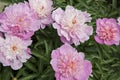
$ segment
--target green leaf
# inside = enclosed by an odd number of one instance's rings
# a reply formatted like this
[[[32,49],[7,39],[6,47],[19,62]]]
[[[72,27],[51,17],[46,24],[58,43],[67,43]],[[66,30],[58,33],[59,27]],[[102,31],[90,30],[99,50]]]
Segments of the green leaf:
[[[19,78],[24,72],[25,68],[20,69],[17,73],[16,78]]]
[[[30,74],[30,75],[23,77],[17,80],[33,80],[36,76],[37,78],[37,74]]]
[[[36,50],[32,50],[32,53],[34,54],[31,54],[47,62],[49,62],[49,59],[47,58],[43,55],[41,55],[43,54],[39,52],[41,51]]]
[[[35,72],[37,72],[37,70],[35,66],[33,65],[36,65],[30,62],[28,60],[27,63],[24,64],[26,67]]]

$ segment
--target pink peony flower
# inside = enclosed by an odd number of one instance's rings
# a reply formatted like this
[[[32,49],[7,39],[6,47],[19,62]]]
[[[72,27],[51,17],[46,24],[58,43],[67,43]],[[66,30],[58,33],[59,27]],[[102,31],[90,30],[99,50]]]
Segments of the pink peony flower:
[[[21,68],[24,62],[25,62],[31,57],[30,53],[31,54],[29,47],[28,49],[29,44],[30,46],[32,41],[30,40],[23,40],[15,36],[8,35],[7,34],[5,39],[4,40],[1,36],[0,39],[0,61],[3,65],[4,66],[11,66],[12,69],[16,70]]]
[[[2,11],[4,12],[0,14],[0,25],[1,23],[0,27],[0,31],[5,32],[5,33],[20,37],[21,38],[25,39],[29,39],[34,33],[34,31],[38,30],[40,27],[40,22],[37,16],[38,15],[34,13],[32,9],[31,10],[27,2],[24,3],[22,3],[11,5],[8,7],[6,7],[4,11]]]
[[[85,60],[84,59],[84,54],[81,52],[78,53],[77,51],[68,44],[64,44],[64,45],[57,49],[52,51],[52,58],[51,62],[50,62],[55,72],[55,74],[56,80],[88,80],[88,79],[91,74],[92,70],[92,66],[90,62],[91,61]]]
[[[61,38],[62,42],[64,43],[68,42],[66,43],[72,43],[70,44],[74,43],[75,45],[79,45],[81,41],[83,43],[88,40],[90,35],[92,35],[93,31],[93,28],[92,27],[87,25],[86,22],[90,22],[91,20],[90,14],[86,12],[83,12],[80,10],[75,9],[71,6],[67,6],[65,11],[60,8],[59,8],[54,11],[53,10],[52,17],[54,21],[55,19],[55,23],[53,23],[53,27],[56,29],[57,29],[58,34]]]
[[[45,28],[45,26],[51,24],[53,21],[51,15],[51,13],[53,9],[52,4],[53,6],[53,4],[52,0],[29,0],[30,7],[38,14],[41,24],[41,28]]]
[[[95,37],[95,39],[98,43],[102,44],[111,45],[116,44],[114,45],[119,45],[120,35],[120,33],[118,25],[115,19],[111,18],[110,19],[104,18],[102,19],[98,19],[96,22],[97,27],[96,32],[97,33]]]

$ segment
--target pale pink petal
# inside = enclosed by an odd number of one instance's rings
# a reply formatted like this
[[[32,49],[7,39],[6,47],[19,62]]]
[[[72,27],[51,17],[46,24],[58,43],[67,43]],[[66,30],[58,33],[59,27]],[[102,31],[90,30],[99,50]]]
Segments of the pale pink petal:
[[[61,19],[64,13],[64,11],[60,8],[56,9],[54,12],[53,10],[52,17],[58,24],[60,24]]]
[[[118,21],[118,25],[120,25],[120,17],[116,20]]]
[[[97,36],[94,37],[97,42],[101,44],[103,44],[105,42]]]

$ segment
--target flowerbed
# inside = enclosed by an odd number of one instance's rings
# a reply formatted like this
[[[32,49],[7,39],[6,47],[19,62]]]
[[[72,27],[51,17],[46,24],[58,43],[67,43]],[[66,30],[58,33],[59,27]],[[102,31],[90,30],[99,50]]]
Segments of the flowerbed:
[[[9,1],[5,0],[0,1],[6,3],[7,3],[6,7],[1,9],[2,11],[0,14],[0,80],[120,80],[120,40],[120,0],[114,0],[110,1],[106,0],[67,0],[69,1],[63,0],[27,0],[29,1],[21,0],[13,0]]]

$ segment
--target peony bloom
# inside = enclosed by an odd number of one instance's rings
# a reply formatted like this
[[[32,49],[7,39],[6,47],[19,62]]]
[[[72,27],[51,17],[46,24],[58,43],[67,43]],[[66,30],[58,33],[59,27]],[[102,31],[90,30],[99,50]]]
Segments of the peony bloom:
[[[40,23],[38,22],[40,22],[37,16],[37,14],[35,14],[29,6],[27,2],[23,3],[22,3],[11,5],[8,7],[6,7],[4,11],[2,11],[4,12],[0,14],[0,25],[1,23],[0,27],[0,31],[1,31],[5,33],[20,37],[21,38],[25,39],[29,39],[34,33],[34,31],[38,30],[40,27]]]
[[[102,19],[98,19],[96,22],[97,27],[96,32],[97,33],[95,37],[95,39],[98,43],[102,44],[111,45],[116,44],[114,45],[119,45],[120,35],[120,33],[118,25],[115,19],[111,18],[110,19],[104,18]]]
[[[56,29],[57,29],[58,34],[61,38],[62,42],[64,43],[68,42],[66,43],[72,43],[70,44],[74,43],[75,45],[79,45],[81,41],[83,43],[88,40],[90,35],[92,35],[93,31],[93,28],[92,27],[87,25],[86,22],[90,22],[91,20],[90,14],[86,12],[83,12],[80,10],[75,9],[71,6],[67,6],[65,11],[60,8],[59,8],[54,11],[53,10],[52,17],[54,21],[55,19],[55,23],[53,23],[53,27]]]
[[[4,40],[1,36],[0,39],[0,61],[3,65],[4,66],[11,66],[11,68],[15,70],[20,69],[23,65],[23,63],[27,61],[31,56],[30,54],[31,54],[29,47],[28,49],[29,44],[30,46],[32,41],[30,40],[23,40],[15,36],[8,35],[7,34],[5,39]]]
[[[51,15],[51,13],[53,9],[52,4],[53,6],[53,4],[52,0],[29,0],[30,7],[38,14],[41,24],[41,28],[45,28],[46,25],[48,25],[53,22]]]
[[[55,72],[55,74],[56,80],[88,80],[88,79],[91,74],[92,70],[92,66],[90,62],[91,61],[85,60],[84,59],[84,54],[81,52],[78,53],[77,51],[68,44],[64,44],[64,45],[57,49],[52,51],[52,58],[51,62],[50,62]]]

